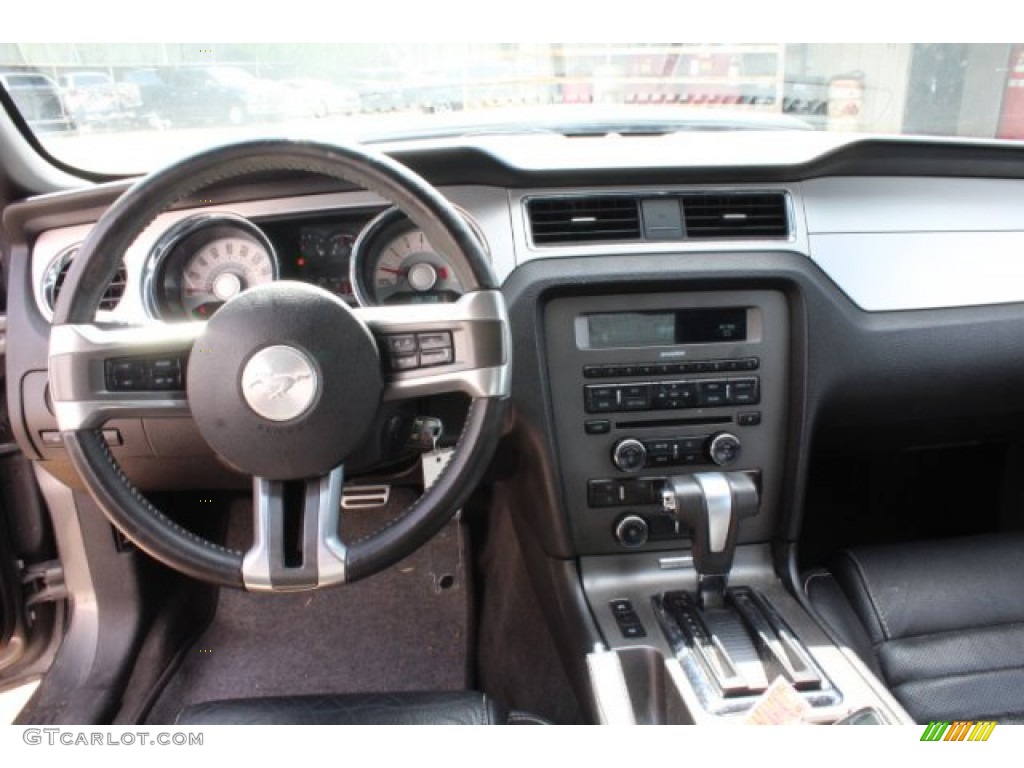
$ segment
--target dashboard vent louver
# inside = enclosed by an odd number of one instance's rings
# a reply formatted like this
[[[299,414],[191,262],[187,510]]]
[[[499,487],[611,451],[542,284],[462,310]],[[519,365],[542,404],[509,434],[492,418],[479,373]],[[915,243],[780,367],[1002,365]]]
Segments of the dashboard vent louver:
[[[638,198],[622,196],[596,196],[590,197],[545,198],[529,200],[528,212],[533,241],[536,245],[551,245],[569,243],[639,241],[641,237]]]
[[[681,200],[683,208],[687,239],[707,239],[764,238],[787,237],[789,233],[786,199],[783,193],[724,193],[682,195]]]
[[[48,308],[52,312],[78,249],[74,247],[67,250],[52,263],[47,272],[44,282],[44,294]],[[122,262],[100,302],[99,309],[105,311],[110,311],[116,308],[124,295],[127,278],[125,266]]]

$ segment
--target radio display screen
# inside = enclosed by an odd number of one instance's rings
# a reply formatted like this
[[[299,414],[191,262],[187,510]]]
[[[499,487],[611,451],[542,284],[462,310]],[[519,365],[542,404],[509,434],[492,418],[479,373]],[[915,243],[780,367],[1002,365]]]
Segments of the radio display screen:
[[[666,346],[681,344],[746,341],[747,337],[747,308],[716,308],[666,311],[623,312],[591,314],[585,315],[590,348],[597,349],[620,347]]]

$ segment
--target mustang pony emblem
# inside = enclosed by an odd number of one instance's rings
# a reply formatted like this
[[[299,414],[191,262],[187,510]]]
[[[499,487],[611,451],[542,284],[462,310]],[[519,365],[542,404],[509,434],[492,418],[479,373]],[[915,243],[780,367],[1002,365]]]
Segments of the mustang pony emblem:
[[[298,382],[311,378],[312,374],[308,372],[286,373],[268,373],[253,378],[248,384],[249,387],[262,386],[267,390],[267,398],[276,399],[284,395]]]

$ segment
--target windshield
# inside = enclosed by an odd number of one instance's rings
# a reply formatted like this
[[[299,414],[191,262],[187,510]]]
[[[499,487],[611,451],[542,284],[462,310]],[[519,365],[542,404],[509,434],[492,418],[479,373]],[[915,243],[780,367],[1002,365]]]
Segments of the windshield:
[[[534,43],[362,44],[0,44],[0,82],[48,152],[69,165],[104,174],[140,173],[212,144],[260,135],[283,135],[365,142],[497,133],[626,134],[668,134],[687,131],[787,130],[1024,140],[1024,44],[542,44]]]

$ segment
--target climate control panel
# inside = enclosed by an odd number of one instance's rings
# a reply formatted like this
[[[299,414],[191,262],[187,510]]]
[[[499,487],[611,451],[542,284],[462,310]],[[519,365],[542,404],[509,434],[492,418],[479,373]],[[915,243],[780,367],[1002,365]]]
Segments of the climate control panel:
[[[611,457],[612,464],[621,471],[634,472],[653,467],[692,466],[709,463],[719,466],[728,466],[739,458],[742,445],[739,437],[728,432],[721,432],[716,434],[669,438],[643,439],[628,437],[618,440],[613,447]]]

